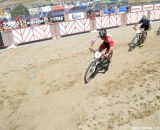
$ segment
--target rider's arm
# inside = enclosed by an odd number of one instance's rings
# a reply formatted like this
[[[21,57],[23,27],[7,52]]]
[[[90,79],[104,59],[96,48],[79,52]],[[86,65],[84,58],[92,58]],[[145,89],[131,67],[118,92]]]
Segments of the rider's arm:
[[[137,25],[141,23],[142,23],[142,18],[139,22],[135,23],[135,24],[133,28],[134,29],[136,29]]]
[[[113,46],[111,47],[110,48],[106,54],[104,55],[105,59],[106,57],[107,59],[113,50]]]
[[[91,51],[95,51],[93,47],[95,43],[99,37],[99,35],[95,37],[91,42],[89,49]]]
[[[136,28],[139,23],[138,21],[134,26],[133,29],[137,29]]]

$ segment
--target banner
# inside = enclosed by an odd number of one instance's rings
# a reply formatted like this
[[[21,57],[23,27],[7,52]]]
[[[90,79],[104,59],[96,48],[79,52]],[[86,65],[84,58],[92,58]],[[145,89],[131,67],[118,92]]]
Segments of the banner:
[[[75,6],[71,5],[67,5],[66,7],[65,5],[65,10],[70,10]]]
[[[119,9],[119,13],[123,13],[127,12],[127,7],[120,7]]]
[[[52,6],[51,8],[53,11],[64,10],[66,8],[63,6]]]
[[[48,17],[49,22],[59,22],[64,21],[64,15],[62,16],[56,16],[49,18]]]
[[[28,9],[30,14],[35,14],[39,12],[38,9],[39,8],[30,8]]]
[[[153,5],[143,5],[143,11],[153,10]]]
[[[44,18],[32,18],[31,20],[27,22],[27,25],[35,25],[44,24]]]
[[[51,11],[51,6],[44,6],[46,7],[42,7],[42,12],[47,12]]]
[[[115,9],[113,8],[111,9],[104,9],[103,12],[104,14],[108,14],[115,13]]]
[[[68,14],[69,21],[70,20],[82,19],[85,18],[85,14],[81,12],[82,13],[74,13]]]
[[[140,6],[131,6],[131,12],[138,12],[142,11],[142,7]]]
[[[160,4],[155,4],[154,7],[154,9],[160,10]]]

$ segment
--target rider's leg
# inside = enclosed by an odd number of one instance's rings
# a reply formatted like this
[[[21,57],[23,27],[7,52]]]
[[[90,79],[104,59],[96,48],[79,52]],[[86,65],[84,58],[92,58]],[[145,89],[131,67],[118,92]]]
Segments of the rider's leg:
[[[150,27],[146,27],[144,30],[143,34],[142,35],[142,45],[144,45],[144,42],[147,36],[147,31],[149,28]]]
[[[113,51],[114,50],[112,50],[107,59],[107,60],[110,64],[111,58],[112,60]],[[108,48],[106,51],[106,55],[108,52]]]
[[[141,48],[144,44],[144,42],[147,36],[147,31],[149,28],[149,26],[141,26],[144,27],[140,29],[144,29],[143,33],[142,34],[142,38],[139,45]]]
[[[111,60],[113,52],[113,51],[109,54],[108,58],[105,59],[107,60],[104,60],[104,73],[108,70]],[[106,49],[105,54],[107,54],[109,49]]]
[[[145,40],[147,36],[147,32],[149,29],[149,25],[147,26],[145,26],[144,33],[144,40]]]

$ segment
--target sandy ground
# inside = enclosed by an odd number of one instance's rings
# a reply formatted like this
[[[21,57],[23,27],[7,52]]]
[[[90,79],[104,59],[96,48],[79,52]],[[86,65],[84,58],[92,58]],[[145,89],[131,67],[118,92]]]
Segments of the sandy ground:
[[[88,48],[91,40],[98,33],[87,33],[73,36],[65,37],[55,40],[50,40],[33,44],[24,45],[13,49],[5,50],[0,50],[0,130],[134,130],[149,130],[160,130],[160,37],[155,35],[155,31],[159,28],[160,22],[153,22],[153,29],[148,33],[148,37],[143,48],[137,48],[131,52],[128,52],[128,45],[135,33],[132,28],[132,26],[111,29],[107,31],[112,35],[116,42],[113,58],[109,70],[104,74],[99,73],[92,81],[85,85],[83,79],[86,68],[93,58],[93,54],[89,52]]]

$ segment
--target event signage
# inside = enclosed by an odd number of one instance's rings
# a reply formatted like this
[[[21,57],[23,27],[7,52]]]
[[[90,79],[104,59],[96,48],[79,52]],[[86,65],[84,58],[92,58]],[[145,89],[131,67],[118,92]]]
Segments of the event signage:
[[[154,9],[160,10],[160,4],[155,4],[154,7]]]
[[[108,14],[115,13],[115,9],[113,8],[111,9],[104,9],[103,12],[104,14]]]
[[[153,10],[153,5],[143,5],[143,11],[152,10]]]
[[[52,10],[51,7],[52,6],[44,6],[46,7],[42,7],[42,12],[48,12]]]
[[[119,9],[119,13],[123,13],[127,12],[127,8],[125,7],[120,7]]]
[[[81,19],[85,18],[85,16],[83,12],[79,13],[72,13],[68,15],[70,21],[71,20]]]
[[[52,6],[51,8],[53,11],[64,10],[66,8],[63,6]]]
[[[142,11],[142,7],[140,6],[131,6],[131,12],[138,12]]]
[[[38,9],[39,8],[31,8],[29,9],[28,9],[30,14],[35,14],[39,12]]]
[[[32,18],[29,23],[26,23],[32,25],[36,25],[39,24],[37,25],[44,23],[44,18]]]
[[[62,16],[55,16],[50,18],[50,22],[59,22],[64,21],[64,15]]]

